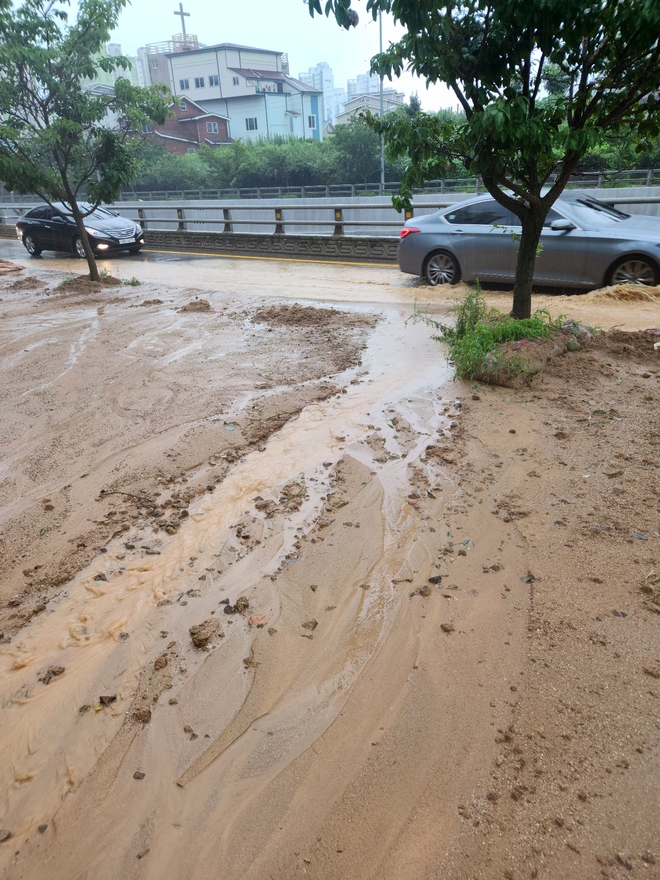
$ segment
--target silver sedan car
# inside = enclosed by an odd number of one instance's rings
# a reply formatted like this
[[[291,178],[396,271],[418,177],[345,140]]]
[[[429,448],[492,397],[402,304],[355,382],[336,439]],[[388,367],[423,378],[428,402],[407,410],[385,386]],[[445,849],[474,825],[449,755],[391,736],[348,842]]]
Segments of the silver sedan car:
[[[555,204],[548,214],[541,237],[542,248],[535,265],[534,282],[539,285],[564,286],[588,289],[610,284],[629,283],[655,286],[660,282],[660,217],[626,214],[583,192],[567,191]],[[405,223],[398,248],[398,261],[401,271],[426,278],[430,284],[454,284],[459,281],[510,282],[514,280],[521,225],[516,216],[487,195],[462,201],[434,213],[413,218]]]

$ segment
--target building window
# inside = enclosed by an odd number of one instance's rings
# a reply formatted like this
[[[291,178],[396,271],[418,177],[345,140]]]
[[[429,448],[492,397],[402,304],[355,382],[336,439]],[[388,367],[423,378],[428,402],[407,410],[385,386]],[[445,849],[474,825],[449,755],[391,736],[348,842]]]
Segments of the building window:
[[[254,131],[258,130],[257,118],[255,117],[245,118],[246,126],[246,130],[250,131]]]
[[[232,79],[233,85],[239,85],[239,78],[238,76],[234,76]]]
[[[142,129],[143,134],[150,134],[152,129],[150,124],[143,124]]]
[[[183,111],[187,111],[187,103],[185,100],[181,100],[179,105],[181,110]]]
[[[196,77],[195,80],[195,88],[199,89],[200,88],[204,88],[205,86],[205,82],[204,77]]]
[[[151,68],[154,69],[158,69],[158,60],[156,59],[152,59],[151,62]]]
[[[180,79],[179,81],[180,89],[183,90],[188,90],[189,88],[189,80],[187,79]]]
[[[316,116],[314,115],[309,115],[308,118],[308,128],[311,129],[315,129],[316,127]]]
[[[206,129],[207,133],[211,133],[216,134],[219,132],[218,122],[206,122]]]
[[[219,84],[219,79],[218,75],[210,75],[209,78],[209,86],[211,87],[220,85]]]
[[[191,147],[187,149],[187,153],[190,154],[195,154],[196,152],[196,148],[192,147]]]

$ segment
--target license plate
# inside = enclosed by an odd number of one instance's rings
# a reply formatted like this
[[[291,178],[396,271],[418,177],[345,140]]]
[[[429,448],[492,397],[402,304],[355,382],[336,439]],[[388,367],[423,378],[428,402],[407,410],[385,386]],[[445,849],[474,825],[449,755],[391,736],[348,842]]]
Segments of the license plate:
[[[122,244],[127,244],[134,243],[134,238],[121,238],[123,239],[119,239],[119,243]]]

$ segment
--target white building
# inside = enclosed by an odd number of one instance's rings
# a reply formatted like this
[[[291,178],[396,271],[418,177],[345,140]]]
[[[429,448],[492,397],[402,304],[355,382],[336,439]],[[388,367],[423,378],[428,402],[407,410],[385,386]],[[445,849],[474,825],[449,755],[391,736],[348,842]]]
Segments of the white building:
[[[368,73],[364,74],[360,74],[354,79],[347,81],[347,96],[349,100],[352,98],[373,93],[379,92],[380,88],[380,80],[377,75]]]
[[[283,53],[228,43],[164,54],[169,66],[169,78],[175,95],[192,99],[206,111],[219,114],[229,119],[229,136],[233,139],[257,140],[278,135],[320,140],[322,136],[322,90],[306,84],[289,76],[287,56]]]
[[[380,112],[380,94],[360,95],[348,100],[345,106],[343,113],[336,117],[336,125],[344,124],[348,123],[360,112],[368,108],[376,117]],[[405,95],[392,89],[383,89],[383,113],[386,114],[401,107],[405,102]]]

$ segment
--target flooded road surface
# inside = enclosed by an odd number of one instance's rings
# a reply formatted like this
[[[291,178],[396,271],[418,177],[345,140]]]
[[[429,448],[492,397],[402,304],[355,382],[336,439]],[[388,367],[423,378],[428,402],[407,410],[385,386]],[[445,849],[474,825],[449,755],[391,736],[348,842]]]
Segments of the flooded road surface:
[[[460,804],[495,725],[524,646],[526,585],[514,576],[508,604],[492,593],[450,583],[446,554],[456,545],[494,556],[503,541],[494,533],[452,533],[444,517],[460,493],[461,478],[452,471],[451,438],[468,384],[453,384],[444,358],[423,324],[405,324],[415,301],[446,313],[451,291],[421,286],[395,267],[146,256],[100,262],[113,275],[141,280],[145,289],[111,288],[75,299],[52,288],[26,296],[7,285],[2,295],[7,372],[16,384],[5,406],[27,420],[6,431],[3,442],[14,457],[4,479],[24,470],[25,488],[5,484],[3,516],[7,523],[36,503],[57,515],[60,496],[92,524],[94,503],[107,505],[108,538],[75,577],[66,580],[0,650],[1,827],[12,834],[0,847],[2,875],[13,880],[89,878],[303,878],[426,878],[452,843]],[[651,324],[655,302],[633,308],[613,299],[537,298],[555,312],[575,303],[581,319]],[[76,551],[87,544],[63,520],[33,533]],[[83,272],[81,261],[38,260],[40,284],[50,272]],[[147,517],[145,509],[172,494],[177,523]],[[24,546],[16,556],[36,584],[41,566]],[[14,243],[2,243],[0,256],[34,267]],[[336,312],[290,311],[289,302],[341,306]],[[506,566],[525,571],[523,547],[512,542]],[[275,430],[254,430],[270,405],[278,411]],[[179,311],[201,294],[209,299],[208,313]],[[496,673],[496,683],[483,687],[483,657]],[[198,474],[201,490],[179,502]],[[52,464],[42,473],[35,464],[48,454]],[[53,421],[66,401],[66,423]],[[169,477],[173,459],[188,463]],[[26,365],[51,347],[32,372]],[[479,487],[462,502],[476,506]],[[229,447],[239,434],[249,445]]]

